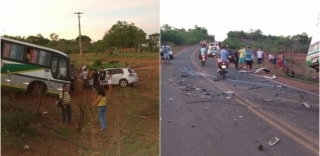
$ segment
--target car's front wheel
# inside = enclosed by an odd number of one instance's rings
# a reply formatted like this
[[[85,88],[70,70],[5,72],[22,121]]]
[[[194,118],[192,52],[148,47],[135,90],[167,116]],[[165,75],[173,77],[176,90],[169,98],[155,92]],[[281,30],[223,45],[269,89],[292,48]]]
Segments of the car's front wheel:
[[[124,88],[128,86],[128,81],[124,79],[121,79],[119,83],[120,86]]]

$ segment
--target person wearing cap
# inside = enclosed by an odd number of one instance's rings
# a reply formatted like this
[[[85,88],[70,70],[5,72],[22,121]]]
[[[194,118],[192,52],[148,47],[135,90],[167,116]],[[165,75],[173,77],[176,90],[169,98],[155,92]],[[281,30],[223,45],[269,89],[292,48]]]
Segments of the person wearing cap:
[[[71,100],[69,92],[69,89],[70,85],[68,84],[63,84],[61,92],[59,94],[59,99],[61,99],[62,109],[62,116],[63,124],[66,124],[66,120],[68,120],[68,123],[71,123]]]

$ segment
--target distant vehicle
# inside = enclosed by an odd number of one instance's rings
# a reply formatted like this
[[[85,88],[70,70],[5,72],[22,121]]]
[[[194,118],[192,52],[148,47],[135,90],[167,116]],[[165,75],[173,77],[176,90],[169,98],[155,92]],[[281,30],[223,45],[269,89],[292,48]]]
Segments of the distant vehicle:
[[[209,45],[209,49],[212,47],[216,47],[219,51],[222,43],[221,42],[213,41],[215,42],[211,42]]]
[[[217,57],[217,56],[219,52],[218,47],[214,46],[211,46],[207,52],[207,55],[210,56]]]
[[[310,67],[316,69],[316,72],[319,72],[319,54],[320,36],[320,13],[319,15],[315,31],[313,34],[309,48],[308,53],[306,59],[306,64]]]
[[[167,50],[169,54],[169,58],[172,59],[174,58],[173,53],[173,51],[170,46],[166,46]],[[163,46],[162,46],[161,50],[165,47]]]
[[[60,51],[53,49],[7,38],[5,37],[1,37],[1,87],[10,89],[26,91],[33,94],[40,92],[44,94],[58,95],[62,89],[62,85],[66,83],[71,85],[70,78],[70,58],[64,53]]]
[[[112,85],[119,85],[119,86],[124,88],[128,86],[128,85],[132,85],[137,82],[138,82],[138,78],[137,74],[133,69],[129,68],[107,68],[103,70],[107,73],[108,73],[109,69],[112,73]],[[92,86],[93,84],[93,79],[89,80],[89,85]],[[106,79],[105,81],[105,85],[108,85]]]

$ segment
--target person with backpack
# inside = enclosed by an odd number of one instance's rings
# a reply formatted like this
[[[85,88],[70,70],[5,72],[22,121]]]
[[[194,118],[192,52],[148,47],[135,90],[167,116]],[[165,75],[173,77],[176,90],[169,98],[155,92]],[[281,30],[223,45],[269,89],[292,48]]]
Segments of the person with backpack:
[[[66,120],[68,120],[69,125],[71,122],[71,100],[69,92],[69,86],[70,88],[69,84],[63,84],[61,92],[59,94],[59,98],[61,102],[62,108],[61,106],[62,110],[62,118],[63,124],[66,124]]]

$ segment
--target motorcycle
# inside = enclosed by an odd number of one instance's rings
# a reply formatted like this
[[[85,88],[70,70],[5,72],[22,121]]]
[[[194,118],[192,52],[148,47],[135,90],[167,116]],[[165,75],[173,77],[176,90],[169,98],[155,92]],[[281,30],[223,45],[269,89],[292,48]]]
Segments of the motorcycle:
[[[206,56],[205,55],[201,55],[200,57],[200,61],[202,65],[203,67],[206,62]]]
[[[220,76],[222,76],[223,80],[225,78],[225,74],[229,72],[225,70],[227,69],[227,63],[229,62],[223,61],[219,63],[219,67],[220,71],[219,72]]]

